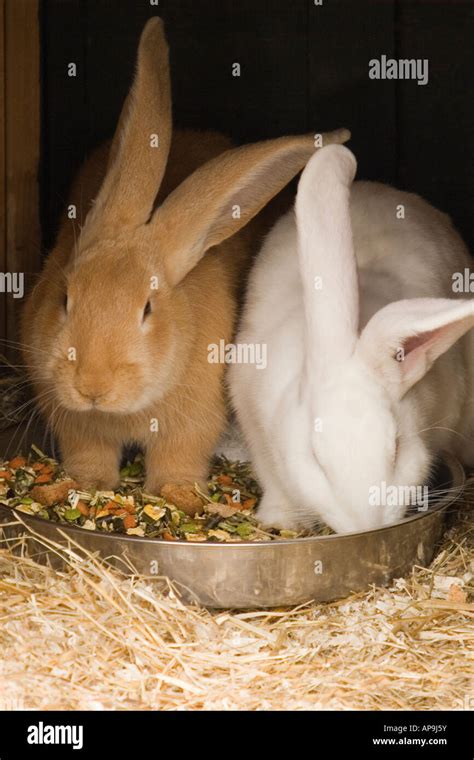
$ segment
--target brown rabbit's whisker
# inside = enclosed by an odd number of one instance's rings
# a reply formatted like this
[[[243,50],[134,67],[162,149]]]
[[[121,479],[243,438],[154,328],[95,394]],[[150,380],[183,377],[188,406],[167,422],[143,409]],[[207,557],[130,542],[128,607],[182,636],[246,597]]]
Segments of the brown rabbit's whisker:
[[[35,418],[40,416],[40,411],[38,407],[34,407],[30,414],[25,428],[18,428],[15,433],[10,440],[6,453],[10,451],[11,446],[13,451],[15,454],[17,450],[21,450],[24,440],[25,440],[32,422]],[[19,443],[14,445],[14,444],[17,439],[17,435],[21,432],[23,432],[19,440]]]
[[[56,269],[67,285],[68,280],[66,273],[64,269],[57,259],[53,257],[50,257],[48,261],[52,263],[56,268]]]
[[[17,416],[19,414],[30,406],[37,403],[38,401],[43,400],[51,396],[55,396],[55,392],[54,389],[50,389],[46,391],[33,398],[29,399],[16,408],[13,413]]]
[[[38,347],[16,341],[4,339],[0,339],[0,343],[4,343],[8,347],[16,349],[20,349],[32,353],[43,353],[47,355],[47,356],[51,356],[52,352]]]

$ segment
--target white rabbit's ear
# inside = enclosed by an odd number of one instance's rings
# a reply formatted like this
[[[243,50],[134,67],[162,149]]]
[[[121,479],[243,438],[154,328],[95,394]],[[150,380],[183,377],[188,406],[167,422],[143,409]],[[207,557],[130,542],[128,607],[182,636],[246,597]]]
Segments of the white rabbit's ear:
[[[361,334],[357,350],[366,362],[381,375],[386,386],[395,398],[400,398],[427,373],[437,358],[446,351],[467,332],[474,327],[474,300],[468,300],[420,298],[394,302],[383,308],[372,317]]]
[[[253,218],[305,165],[315,150],[314,135],[288,136],[239,147],[224,152],[200,167],[184,180],[165,200],[158,208],[146,228],[150,241],[159,240],[160,252],[164,259],[169,282],[172,286],[178,284],[200,260],[207,250],[233,235]],[[344,128],[323,135],[323,143],[343,142],[351,136]]]
[[[298,251],[304,296],[304,303],[309,340],[308,351],[314,351],[313,372],[317,367],[334,366],[351,354],[356,344],[358,332],[358,293],[357,272],[353,244],[349,204],[351,186],[356,170],[356,161],[352,153],[341,145],[330,145],[317,152],[308,163],[299,182],[296,204]]]
[[[149,217],[165,171],[170,146],[172,129],[170,76],[168,47],[162,20],[155,16],[146,23],[139,42],[135,79],[123,107],[110,151],[106,175],[93,207],[87,217],[81,236],[82,246],[86,245],[97,235],[107,235],[128,227],[135,227],[146,222]]]

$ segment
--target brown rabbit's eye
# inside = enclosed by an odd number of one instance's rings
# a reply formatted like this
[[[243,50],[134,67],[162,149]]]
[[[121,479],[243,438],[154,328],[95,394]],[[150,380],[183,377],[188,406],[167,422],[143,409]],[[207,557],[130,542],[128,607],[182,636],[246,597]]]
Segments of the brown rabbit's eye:
[[[67,312],[68,306],[68,296],[66,292],[63,297],[63,308],[65,312]]]
[[[148,301],[147,302],[144,309],[143,316],[143,320],[145,320],[151,313],[151,303],[152,302]]]

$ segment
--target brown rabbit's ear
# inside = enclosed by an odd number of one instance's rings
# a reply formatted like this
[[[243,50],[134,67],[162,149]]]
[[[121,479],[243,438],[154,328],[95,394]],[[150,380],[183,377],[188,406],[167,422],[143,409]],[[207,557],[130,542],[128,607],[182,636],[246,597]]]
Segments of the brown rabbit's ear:
[[[166,270],[170,284],[175,286],[197,264],[207,250],[234,234],[248,222],[303,168],[315,150],[314,135],[288,136],[237,148],[225,152],[198,169],[170,194],[155,213],[146,229],[149,236],[160,241],[160,250],[164,258]],[[322,145],[347,142],[351,134],[346,130],[341,129],[322,135]]]
[[[108,231],[137,226],[146,222],[151,212],[166,166],[170,146],[172,129],[170,80],[168,47],[161,19],[154,17],[148,21],[143,30],[139,44],[135,79],[123,107],[110,151],[106,175],[93,207],[87,217],[81,237],[83,243],[96,235],[104,235]]]

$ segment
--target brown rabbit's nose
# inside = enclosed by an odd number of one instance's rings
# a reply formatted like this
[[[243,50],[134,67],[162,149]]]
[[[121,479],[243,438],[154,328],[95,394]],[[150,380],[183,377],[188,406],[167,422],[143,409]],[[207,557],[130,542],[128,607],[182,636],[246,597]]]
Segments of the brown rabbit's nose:
[[[75,385],[76,391],[85,399],[93,403],[96,403],[103,399],[109,392],[109,388],[104,381],[95,375],[94,376],[84,373],[79,372],[76,376]]]
[[[76,389],[83,398],[84,399],[91,402],[95,404],[99,401],[104,397],[104,394],[84,393],[84,392],[77,389]]]

